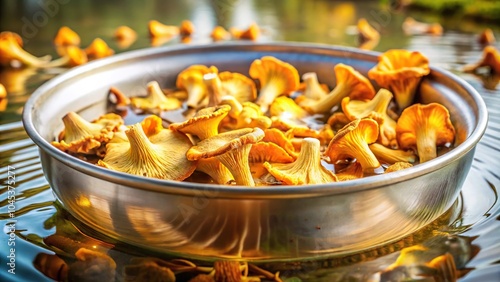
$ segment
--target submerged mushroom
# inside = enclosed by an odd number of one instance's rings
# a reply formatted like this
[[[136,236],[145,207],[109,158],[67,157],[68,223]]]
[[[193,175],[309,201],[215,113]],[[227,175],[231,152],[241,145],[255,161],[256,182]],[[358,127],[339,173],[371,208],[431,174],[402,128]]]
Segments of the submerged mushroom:
[[[89,58],[94,59],[98,59],[110,56],[114,54],[114,50],[110,48],[106,42],[100,38],[95,38],[92,42],[85,50],[86,53]]]
[[[153,111],[151,112],[174,110],[182,107],[182,102],[176,98],[172,97],[167,97],[163,92],[157,81],[152,81],[147,84],[147,95],[144,97],[132,97],[130,100],[133,107],[146,111]]]
[[[245,128],[222,133],[203,140],[194,146],[190,148],[186,154],[187,159],[195,161],[205,158],[210,158],[214,157],[227,167],[233,176],[237,185],[250,186],[256,186],[250,170],[248,158],[252,144],[256,143],[264,137],[264,132],[259,128]]]
[[[79,46],[81,40],[79,35],[74,31],[70,28],[66,26],[62,26],[58,31],[54,39],[54,44],[57,46],[68,46],[70,45],[75,46]]]
[[[173,123],[170,125],[170,129],[197,136],[201,140],[203,140],[218,134],[218,128],[221,121],[226,117],[230,110],[230,106],[226,105],[220,105],[222,106],[211,107],[205,108],[198,111],[192,118],[181,123]]]
[[[389,90],[394,94],[396,102],[400,111],[401,111],[413,103],[414,98],[417,87],[420,82],[422,77],[430,73],[429,63],[427,58],[419,52],[394,49],[386,52],[379,56],[377,65],[371,69],[368,73],[369,78],[374,79],[378,85]]]
[[[106,114],[91,122],[84,120],[81,116],[74,112],[70,112],[63,117],[64,129],[59,135],[58,141],[53,141],[52,144],[59,149],[66,152],[88,154],[103,154],[101,146],[112,139],[115,131],[117,131],[122,124],[123,126],[123,121],[121,117],[112,113]]]
[[[154,20],[151,20],[148,24],[148,29],[150,37],[154,38],[161,37],[166,38],[164,37],[169,38],[176,36],[180,33],[179,27],[171,25],[167,25],[163,24],[158,21]]]
[[[301,149],[297,159],[293,163],[287,164],[280,164],[278,163],[272,164],[266,161],[263,166],[278,180],[287,185],[321,184],[327,183],[336,182],[337,178],[334,173],[322,166],[321,161],[320,143],[318,139],[312,138],[304,138],[302,142]]]
[[[482,58],[477,62],[473,64],[471,64],[464,66],[463,70],[466,72],[474,72],[480,68],[485,67],[489,68],[491,73],[494,74],[500,74],[500,52],[493,46],[486,46],[483,50]]]
[[[377,118],[373,118],[378,122],[380,131],[379,136],[379,142],[385,146],[389,146],[392,140],[396,140],[396,121],[391,118],[387,113],[387,110],[393,96],[387,89],[380,89],[374,97],[370,100],[352,100],[348,97],[344,98],[341,103],[342,109],[346,116],[351,120],[353,120],[368,117],[374,113],[377,113]]]
[[[416,149],[421,164],[437,157],[437,147],[450,144],[454,141],[455,135],[455,129],[450,119],[450,115],[446,107],[437,103],[432,103],[425,105],[419,104],[415,104],[405,109],[398,120],[396,130],[398,143],[402,149]]]
[[[274,99],[280,95],[285,94],[296,89],[299,84],[299,75],[297,69],[290,64],[271,56],[267,56],[254,60],[251,65],[249,71],[250,76],[255,79],[258,79],[260,83],[260,91],[256,103],[261,106],[262,112],[266,113],[270,104],[274,101]]]
[[[0,66],[16,66],[19,64],[26,66],[41,67],[45,65],[50,61],[51,57],[49,56],[40,57],[36,57],[26,51],[22,48],[18,39],[14,36],[2,36],[0,39]]]
[[[352,99],[370,99],[375,95],[375,91],[369,80],[353,68],[345,64],[339,63],[334,68],[337,83],[334,89],[324,97],[316,101],[306,100],[298,104],[309,112],[313,114],[330,112],[334,106],[339,105],[343,98],[348,96]]]
[[[188,98],[186,102],[187,106],[195,109],[203,106],[202,103],[203,99],[207,96],[207,89],[203,79],[204,75],[211,73],[217,74],[219,72],[215,66],[208,67],[203,65],[192,65],[186,69],[181,72],[177,77],[176,84],[177,88],[186,90],[188,94]]]
[[[358,119],[351,122],[341,129],[337,133],[330,142],[326,151],[325,155],[329,157],[332,163],[349,158],[355,158],[361,165],[364,171],[371,170],[380,167],[380,163],[368,146],[377,140],[379,131],[377,122],[371,119]]]
[[[191,161],[186,158],[186,153],[192,145],[191,141],[183,134],[168,129],[164,129],[155,134],[148,137],[145,133],[141,124],[139,123],[131,126],[125,133],[129,142],[123,142],[123,140],[111,140],[106,146],[107,151],[103,160],[99,160],[98,165],[104,167],[114,170],[131,174],[148,177],[181,181],[190,176],[195,169],[196,163]]]

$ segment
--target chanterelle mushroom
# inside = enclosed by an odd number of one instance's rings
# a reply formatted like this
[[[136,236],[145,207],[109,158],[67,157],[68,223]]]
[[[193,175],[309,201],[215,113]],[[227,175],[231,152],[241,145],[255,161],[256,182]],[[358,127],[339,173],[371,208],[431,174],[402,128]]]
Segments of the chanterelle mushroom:
[[[443,105],[436,103],[432,103],[425,105],[419,104],[415,104],[405,109],[398,120],[396,130],[398,143],[402,149],[412,149],[416,148],[420,163],[428,161],[437,157],[437,146],[441,146],[449,144],[453,142],[455,137],[455,129],[450,119],[450,115],[447,109]]]
[[[8,100],[7,97],[7,93],[6,89],[3,84],[0,83],[0,111],[4,111],[6,108]]]
[[[265,56],[260,59],[254,60],[250,66],[249,73],[252,78],[259,80],[261,88],[256,103],[261,106],[262,112],[266,113],[270,104],[274,101],[274,99],[280,95],[285,94],[296,89],[299,84],[299,75],[297,69],[290,64],[271,56]]]
[[[255,23],[252,23],[246,30],[242,30],[234,27],[230,29],[230,31],[233,37],[237,39],[257,40],[260,34],[260,30],[259,26]]]
[[[141,176],[181,181],[190,176],[195,169],[196,163],[186,159],[186,153],[192,145],[191,141],[185,135],[168,129],[164,129],[157,133],[148,137],[144,132],[142,125],[139,123],[130,127],[126,134],[129,142],[124,142],[120,139],[115,142],[112,139],[106,146],[107,151],[103,160],[99,160],[98,165],[104,167],[114,170]]]
[[[74,153],[93,154],[102,154],[100,150],[102,145],[112,139],[115,131],[117,131],[122,124],[123,126],[123,121],[121,117],[112,113],[103,115],[91,123],[85,120],[76,113],[74,112],[70,112],[63,117],[64,129],[59,135],[59,140],[51,143],[60,150]]]
[[[209,67],[202,65],[192,65],[186,69],[181,72],[177,77],[176,84],[177,88],[181,89],[185,89],[188,93],[188,98],[186,102],[187,106],[195,109],[201,107],[201,103],[203,99],[207,96],[207,89],[203,79],[204,75],[211,73],[218,74],[218,69],[214,66]]]
[[[188,160],[199,160],[199,159],[215,157],[230,170],[235,180],[237,185],[252,186],[256,186],[251,173],[248,160],[251,145],[261,140],[264,136],[264,132],[259,128],[245,128],[219,134],[203,140],[189,149],[186,155]]]
[[[180,108],[182,106],[182,102],[178,99],[173,97],[167,97],[163,92],[157,81],[152,81],[147,84],[147,97],[135,97],[131,98],[131,105],[139,109],[149,111],[165,111],[172,110]]]
[[[394,49],[386,52],[379,56],[377,65],[371,69],[368,73],[369,78],[375,80],[379,86],[388,89],[394,94],[396,102],[400,111],[412,104],[414,99],[415,93],[418,85],[422,77],[430,73],[429,62],[427,58],[419,52]]]
[[[36,57],[26,51],[22,48],[18,39],[14,36],[2,36],[0,39],[0,66],[8,66],[12,65],[19,64],[27,66],[42,67],[50,61],[51,57],[49,56],[40,57]]]
[[[371,119],[358,119],[351,122],[341,129],[337,133],[330,142],[325,153],[330,159],[332,163],[348,158],[354,158],[359,161],[364,171],[380,167],[379,161],[370,149],[368,145],[375,142],[377,140],[379,131],[377,122]]]
[[[69,46],[67,45],[79,46],[80,44],[80,36],[74,31],[70,28],[66,26],[62,26],[58,31],[54,39],[54,44],[57,46]]]
[[[303,79],[305,86],[305,90],[304,88],[303,94],[306,98],[314,100],[318,100],[324,97],[328,94],[328,90],[320,84],[318,80],[317,75],[315,72],[307,72],[302,75],[302,79]]]
[[[379,40],[380,36],[379,32],[373,27],[369,24],[369,22],[364,18],[362,18],[358,20],[357,27],[359,34],[359,41],[362,42],[370,41],[375,40]]]
[[[334,68],[337,83],[334,89],[324,97],[318,100],[305,100],[298,104],[312,114],[321,113],[328,113],[336,105],[340,103],[343,98],[348,96],[352,99],[370,99],[375,95],[375,91],[369,80],[353,68],[345,64],[339,63]]]
[[[170,25],[166,25],[159,22],[155,20],[151,20],[148,24],[148,28],[150,36],[151,37],[153,38],[158,37],[172,37],[177,35],[181,32],[180,31],[179,27]]]
[[[114,54],[114,50],[110,48],[106,42],[100,38],[95,38],[92,42],[85,50],[86,53],[89,58],[96,59],[102,58],[110,56]]]
[[[174,123],[170,125],[170,129],[171,129],[185,133],[196,135],[201,140],[217,135],[219,131],[218,130],[219,124],[227,115],[231,109],[231,107],[227,105],[223,105],[219,106],[213,107],[208,107],[200,110],[190,119],[184,122],[180,123]]]
[[[255,84],[253,80],[242,74],[234,72],[229,72],[225,71],[220,73],[219,77],[221,81],[221,86],[223,95],[230,95],[236,98],[240,103],[249,102],[253,102],[257,96],[257,92]]]
[[[408,150],[392,149],[384,146],[378,143],[374,143],[369,145],[369,147],[376,157],[380,160],[389,164],[393,164],[397,162],[403,162],[414,163],[417,158],[415,154],[412,150]]]
[[[466,72],[473,72],[482,67],[488,67],[490,68],[490,72],[494,74],[500,74],[500,52],[493,46],[486,46],[483,50],[482,58],[476,63],[464,66],[463,70]]]
[[[318,139],[312,138],[304,138],[302,142],[301,149],[298,158],[293,163],[287,164],[271,164],[267,162],[264,163],[265,168],[278,180],[285,184],[290,185],[319,184],[335,182],[337,181],[337,177],[333,173],[322,166],[321,162],[320,143]]]

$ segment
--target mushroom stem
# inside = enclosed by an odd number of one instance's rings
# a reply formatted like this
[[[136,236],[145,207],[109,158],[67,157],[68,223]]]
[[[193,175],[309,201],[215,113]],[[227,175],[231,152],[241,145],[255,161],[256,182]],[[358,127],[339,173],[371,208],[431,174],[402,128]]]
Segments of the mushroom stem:
[[[272,79],[260,90],[258,98],[256,102],[260,107],[263,113],[267,112],[269,107],[275,99],[277,97],[281,94],[281,89],[280,85],[284,83],[279,79],[273,80]]]
[[[22,48],[16,40],[15,38],[11,37],[5,37],[0,40],[0,62],[6,65],[13,60],[19,61],[24,65],[38,67],[42,66],[48,62],[52,57],[48,55],[43,57],[37,57],[29,53]]]
[[[130,143],[130,148],[128,152],[131,158],[134,162],[146,164],[149,163],[148,159],[152,159],[149,161],[155,161],[155,159],[151,157],[151,152],[155,152],[157,151],[154,144],[150,142],[143,130],[141,124],[137,125],[133,125],[126,133]]]
[[[224,154],[215,157],[227,167],[232,174],[235,180],[237,185],[248,186],[255,186],[255,183],[251,173],[250,166],[248,160],[249,155],[252,144],[245,144],[238,149],[232,150]]]
[[[360,163],[364,170],[372,168],[376,168],[380,167],[380,163],[379,162],[369,147],[368,143],[363,138],[362,139],[360,134],[358,135],[353,135],[353,140],[355,141],[350,144],[353,147],[352,150],[353,151],[361,152],[355,156],[357,160]]]
[[[418,130],[416,141],[417,150],[419,158],[420,164],[425,162],[433,159],[437,157],[436,134],[435,130],[430,130],[426,127],[421,127],[421,130]]]
[[[196,108],[200,107],[200,102],[205,98],[206,92],[206,90],[201,85],[193,83],[192,82],[189,86],[185,86],[189,96],[186,102],[187,106],[191,108]]]
[[[314,100],[318,100],[322,98],[327,95],[327,93],[321,86],[318,80],[317,76],[318,75],[314,72],[303,73],[302,78],[306,86],[306,90],[305,88],[304,93],[305,96]]]
[[[96,130],[98,133],[102,127],[98,125],[90,123],[74,112],[70,112],[62,118],[65,127],[65,131],[64,138],[66,143],[69,143],[79,139],[83,136],[92,136],[96,134]]]
[[[304,105],[304,107],[308,112],[313,113],[325,113],[330,111],[336,105],[340,104],[343,98],[349,95],[351,89],[347,84],[340,82],[336,86],[331,92],[322,98],[317,101],[314,101],[314,104],[310,105]]]
[[[220,104],[222,99],[221,81],[217,73],[208,73],[203,76],[203,80],[207,88],[208,98],[209,98],[208,107],[211,107],[216,106]]]
[[[149,97],[151,101],[151,104],[156,105],[167,103],[169,102],[169,101],[163,92],[157,81],[152,81],[147,84],[147,92],[149,93]]]

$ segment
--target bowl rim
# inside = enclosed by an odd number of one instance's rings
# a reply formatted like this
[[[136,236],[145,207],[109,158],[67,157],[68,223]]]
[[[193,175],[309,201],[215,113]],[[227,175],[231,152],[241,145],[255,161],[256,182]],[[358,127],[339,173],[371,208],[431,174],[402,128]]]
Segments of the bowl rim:
[[[88,163],[59,150],[41,136],[34,126],[33,119],[33,111],[37,102],[54,87],[62,82],[111,64],[121,63],[141,57],[157,56],[182,51],[194,53],[198,51],[220,51],[224,49],[240,50],[266,48],[284,48],[313,50],[317,52],[328,51],[347,52],[352,55],[368,57],[375,62],[381,53],[372,51],[366,51],[355,48],[317,43],[291,42],[250,43],[242,42],[230,43],[194,44],[189,46],[181,45],[147,48],[125,52],[70,69],[46,82],[36,89],[25,104],[22,119],[24,127],[27,133],[41,151],[60,162],[89,176],[137,189],[168,194],[173,194],[186,196],[201,195],[211,195],[216,198],[243,199],[299,198],[351,193],[359,191],[379,188],[411,179],[438,170],[459,159],[475,147],[486,130],[488,118],[488,113],[486,105],[480,94],[471,85],[461,78],[450,72],[431,65],[431,72],[446,76],[467,92],[475,103],[478,113],[476,127],[463,142],[448,152],[434,159],[407,169],[387,174],[383,174],[342,182],[334,182],[326,184],[302,185],[287,185],[267,186],[262,189],[253,187],[206,184],[150,178],[114,171]]]

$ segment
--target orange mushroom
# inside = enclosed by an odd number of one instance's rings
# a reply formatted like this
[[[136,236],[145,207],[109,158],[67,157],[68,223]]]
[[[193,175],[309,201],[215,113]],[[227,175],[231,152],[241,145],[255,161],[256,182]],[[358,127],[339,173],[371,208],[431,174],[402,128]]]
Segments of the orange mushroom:
[[[70,45],[68,46],[63,46],[58,49],[60,54],[62,54],[62,57],[54,60],[48,63],[43,66],[44,68],[55,67],[73,67],[78,66],[84,64],[88,62],[88,58],[86,52],[77,46]]]
[[[291,156],[295,159],[298,157],[298,153],[295,150],[293,145],[290,140],[285,135],[282,131],[276,128],[269,128],[264,130],[265,134],[264,138],[261,140],[264,142],[271,142],[277,145],[282,148]]]
[[[421,81],[422,77],[430,73],[429,63],[427,58],[419,52],[394,49],[386,52],[379,56],[377,65],[371,69],[368,73],[369,78],[374,79],[378,85],[389,90],[394,94],[396,102],[400,111],[412,104],[414,99],[415,93],[418,85]]]
[[[8,101],[6,88],[5,88],[3,84],[0,84],[0,112],[5,110],[7,106]]]
[[[352,99],[370,99],[375,95],[375,91],[369,80],[353,68],[345,64],[339,63],[334,68],[337,84],[331,92],[321,99],[314,101],[306,100],[298,104],[312,114],[323,113],[327,113],[331,111],[333,107],[339,104],[343,98],[348,96]]]
[[[329,157],[332,163],[349,158],[355,158],[361,165],[364,171],[371,170],[378,168],[380,165],[379,161],[370,149],[368,145],[373,143],[378,139],[378,123],[371,119],[358,119],[351,122],[341,129],[337,133],[330,142],[326,151],[325,155]]]
[[[218,74],[218,69],[214,66],[209,67],[202,65],[192,65],[184,70],[178,74],[177,78],[176,83],[177,88],[186,90],[188,94],[188,98],[186,102],[187,106],[195,109],[203,106],[202,101],[206,98],[207,94],[207,89],[203,79],[204,75],[211,73]]]
[[[54,39],[54,44],[57,46],[69,46],[67,45],[79,46],[81,41],[80,36],[74,31],[68,27],[66,26],[62,26],[58,31]]]
[[[272,123],[271,119],[264,115],[259,106],[251,102],[242,102],[242,108],[240,113],[234,120],[229,123],[225,123],[224,126],[231,129],[237,129],[249,127],[258,127],[262,129],[265,129],[270,127]]]
[[[318,80],[317,75],[315,72],[307,72],[302,75],[302,80],[304,81],[305,87],[303,94],[307,99],[318,100],[324,97],[328,94],[329,91],[327,86],[325,85],[320,84]]]
[[[242,30],[234,27],[230,29],[230,32],[234,38],[239,39],[253,40],[257,40],[260,35],[260,30],[259,26],[255,23],[252,23],[246,30]]]
[[[137,37],[137,32],[131,28],[127,26],[119,26],[114,32],[114,38],[119,41],[128,41],[126,42],[132,41],[133,43]]]
[[[94,59],[98,59],[110,56],[114,54],[114,50],[109,47],[105,41],[100,38],[95,38],[92,42],[85,50],[85,52],[89,58]]]
[[[154,38],[157,37],[164,37],[170,38],[179,35],[180,31],[179,27],[171,25],[167,25],[163,24],[158,21],[154,20],[150,20],[148,24],[148,29],[150,37]]]
[[[410,163],[406,162],[397,162],[393,164],[387,167],[387,168],[384,172],[384,173],[388,173],[396,171],[403,170],[414,166]]]
[[[489,45],[495,43],[496,40],[493,32],[490,28],[486,28],[478,37],[478,42],[481,44],[485,45]]]
[[[280,96],[275,99],[270,106],[269,111],[271,116],[279,116],[287,118],[301,119],[309,115],[307,111],[306,111],[298,105],[296,104],[294,100],[288,97],[284,96]]]
[[[212,30],[211,35],[211,39],[212,37],[213,41],[220,41],[227,40],[229,39],[231,35],[226,29],[221,26],[217,26]]]
[[[254,79],[258,79],[261,87],[256,103],[260,106],[263,112],[266,113],[270,104],[274,101],[274,99],[280,95],[285,94],[296,89],[299,84],[299,75],[297,69],[290,64],[271,56],[266,56],[259,59],[254,60],[251,65],[249,71],[250,76]]]
[[[290,155],[282,148],[276,144],[271,142],[266,142],[260,141],[252,145],[249,156],[249,162],[252,174],[254,178],[260,178],[267,173],[264,163],[267,162],[272,164],[277,163],[291,163],[296,159]]]
[[[455,136],[455,129],[450,119],[450,115],[447,109],[443,105],[436,103],[432,103],[425,105],[419,104],[415,104],[405,109],[398,120],[396,130],[398,143],[402,149],[416,149],[421,164],[437,157],[437,146],[443,146],[453,143]]]
[[[174,110],[179,108],[182,106],[182,102],[176,98],[170,97],[165,96],[157,81],[152,81],[147,84],[147,95],[144,97],[132,97],[130,100],[133,107],[146,111],[154,112],[163,111]]]
[[[19,41],[16,36],[7,36],[3,35],[5,36],[0,37],[0,66],[25,66],[42,67],[50,61],[51,57],[49,56],[40,57],[36,57],[24,50],[19,43]]]
[[[191,21],[187,20],[183,20],[180,25],[179,30],[180,35],[185,37],[190,36],[195,32],[195,27],[193,23]]]
[[[485,67],[489,68],[491,73],[494,74],[500,74],[500,52],[493,46],[486,46],[483,50],[482,58],[476,63],[464,66],[463,70],[466,72],[474,72],[480,68]]]
[[[196,135],[199,139],[203,140],[213,136],[215,136],[219,133],[218,128],[220,123],[222,119],[227,116],[231,108],[227,105],[220,105],[222,106],[209,107],[199,110],[192,118],[181,123],[173,123],[170,125],[170,129],[188,134]]]
[[[323,167],[321,163],[320,142],[314,138],[304,138],[302,142],[301,149],[297,159],[293,163],[285,164],[276,163],[272,164],[268,162],[264,162],[264,167],[278,180],[287,185],[321,184],[327,183],[336,182],[337,178],[334,173]]]
[[[347,166],[346,168],[339,171],[334,174],[337,176],[338,181],[346,181],[361,178],[364,176],[363,168],[359,162],[354,162]]]

